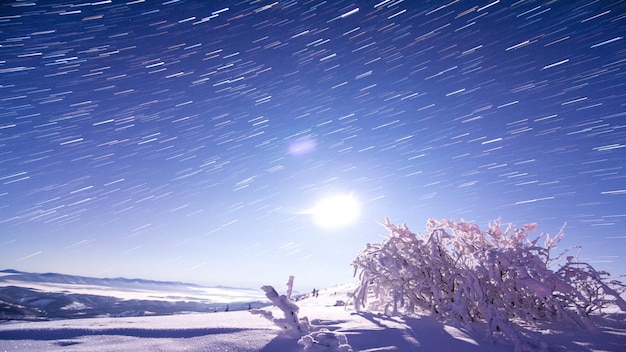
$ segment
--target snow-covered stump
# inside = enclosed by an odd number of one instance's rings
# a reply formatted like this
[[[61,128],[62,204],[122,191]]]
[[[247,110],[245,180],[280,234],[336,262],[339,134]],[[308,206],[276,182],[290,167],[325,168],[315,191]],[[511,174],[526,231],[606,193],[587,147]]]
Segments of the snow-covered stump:
[[[299,338],[310,332],[310,325],[307,318],[298,318],[299,307],[285,295],[279,295],[272,286],[267,285],[260,288],[265,292],[266,297],[277,307],[284,313],[284,318],[275,318],[271,312],[263,310],[255,310],[251,312],[253,313],[261,315],[282,329],[285,334],[291,337]]]
[[[298,318],[299,308],[287,295],[279,295],[273,287],[268,285],[261,287],[268,299],[283,312],[285,318],[275,318],[271,311],[261,310],[252,310],[251,313],[261,315],[272,322],[279,327],[286,336],[299,339],[297,343],[303,346],[305,351],[314,352],[353,352],[352,347],[348,344],[347,337],[342,333],[331,331],[325,328],[321,328],[317,331],[312,331],[307,317]],[[288,291],[291,292],[294,277],[290,277],[288,284]]]

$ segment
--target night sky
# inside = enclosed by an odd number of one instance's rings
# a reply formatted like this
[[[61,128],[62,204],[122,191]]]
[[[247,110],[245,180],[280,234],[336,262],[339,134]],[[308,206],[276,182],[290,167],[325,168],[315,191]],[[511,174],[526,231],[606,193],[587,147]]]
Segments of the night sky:
[[[538,231],[554,234],[567,222],[561,249],[582,244],[581,259],[614,274],[626,274],[626,44],[626,1],[334,1],[74,1],[1,1],[0,20],[0,268],[106,277],[122,276],[251,287],[269,284],[280,286],[293,274],[301,290],[338,284],[352,280],[351,262],[365,243],[381,241],[385,229],[377,223],[387,217],[422,233],[427,218],[464,219],[484,226],[496,218],[518,225],[538,221]],[[311,214],[320,200],[336,196],[347,196],[360,204],[359,218],[335,228],[315,222]]]

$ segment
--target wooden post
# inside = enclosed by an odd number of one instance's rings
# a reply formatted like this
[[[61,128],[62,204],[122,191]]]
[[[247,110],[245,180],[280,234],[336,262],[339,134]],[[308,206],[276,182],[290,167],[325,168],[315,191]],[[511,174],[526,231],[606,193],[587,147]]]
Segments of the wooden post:
[[[291,297],[293,286],[294,277],[292,274],[290,277],[289,275],[289,279],[287,283],[287,290],[286,295],[288,299],[291,299]]]

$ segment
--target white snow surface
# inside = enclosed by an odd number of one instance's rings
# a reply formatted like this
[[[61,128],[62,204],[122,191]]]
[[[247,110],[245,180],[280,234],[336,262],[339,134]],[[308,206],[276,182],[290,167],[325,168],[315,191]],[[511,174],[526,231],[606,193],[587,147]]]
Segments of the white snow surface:
[[[288,352],[303,351],[303,347],[297,344],[297,338],[283,336],[279,328],[263,317],[244,311],[189,314],[183,315],[116,318],[100,318],[31,322],[6,322],[0,324],[0,351],[65,351],[108,351],[112,352],[137,351],[239,351]],[[504,340],[483,341],[484,333],[478,328],[473,332],[463,328],[444,324],[426,316],[386,316],[375,313],[356,313],[350,303],[346,293],[353,291],[356,286],[352,284],[321,290],[318,297],[309,297],[295,302],[300,308],[299,317],[308,317],[313,330],[327,329],[345,334],[353,351],[373,352],[378,351],[429,351],[508,352],[513,351],[513,345]],[[530,328],[524,334],[532,340],[544,342],[548,351],[626,351],[626,315],[615,313],[596,319],[601,332],[595,335],[566,326],[554,326],[541,330]],[[347,306],[335,305],[338,301],[348,302]],[[277,308],[267,308],[279,315]]]

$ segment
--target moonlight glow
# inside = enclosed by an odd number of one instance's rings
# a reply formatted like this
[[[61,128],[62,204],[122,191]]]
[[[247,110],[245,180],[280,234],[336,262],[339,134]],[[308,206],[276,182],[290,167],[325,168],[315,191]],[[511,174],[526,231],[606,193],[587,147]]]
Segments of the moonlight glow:
[[[332,229],[348,226],[356,222],[359,217],[361,208],[357,199],[351,195],[335,195],[325,198],[318,202],[314,208],[310,210],[314,223],[318,226],[323,228]]]

